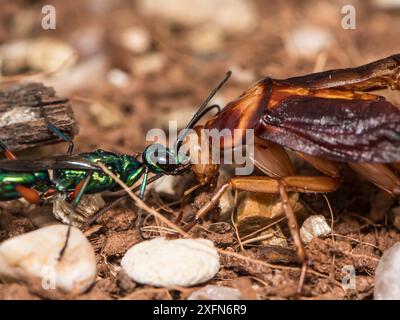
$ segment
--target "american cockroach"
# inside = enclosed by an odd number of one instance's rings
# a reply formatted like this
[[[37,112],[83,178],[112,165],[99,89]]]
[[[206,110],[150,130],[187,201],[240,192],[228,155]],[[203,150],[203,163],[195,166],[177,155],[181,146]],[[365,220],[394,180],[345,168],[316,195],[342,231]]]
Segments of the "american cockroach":
[[[266,176],[241,176],[233,177],[219,188],[208,203],[198,211],[195,220],[185,229],[187,231],[217,205],[222,195],[229,189],[266,193],[276,193],[280,195],[293,239],[303,266],[298,288],[301,292],[307,268],[307,255],[300,237],[298,224],[288,200],[288,192],[315,193],[326,193],[336,190],[341,184],[341,165],[345,163],[364,178],[394,197],[400,197],[400,110],[381,96],[369,92],[380,89],[400,90],[400,53],[356,68],[338,69],[280,80],[267,77],[249,87],[243,94],[223,108],[221,112],[206,122],[204,126],[196,126],[198,146],[193,147],[199,152],[208,152],[212,145],[203,142],[209,140],[200,138],[202,129],[232,130],[232,139],[221,139],[220,149],[233,148],[242,143],[243,136],[233,134],[234,129],[253,129],[255,136],[253,163]],[[297,176],[285,148],[290,149],[320,172],[322,176]],[[203,184],[208,182],[218,173],[218,164],[213,164],[192,164],[192,169]]]

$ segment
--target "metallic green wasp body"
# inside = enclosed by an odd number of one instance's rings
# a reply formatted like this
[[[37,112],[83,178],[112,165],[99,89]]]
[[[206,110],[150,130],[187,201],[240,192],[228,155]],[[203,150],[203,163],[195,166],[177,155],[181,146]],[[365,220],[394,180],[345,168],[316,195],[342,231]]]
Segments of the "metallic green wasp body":
[[[98,161],[104,164],[118,177],[128,186],[132,186],[144,174],[144,165],[134,157],[125,154],[121,155],[102,150],[97,150],[93,152],[80,154],[76,156],[63,156],[31,161],[25,160],[6,160],[0,161],[0,201],[16,199],[21,197],[20,193],[14,188],[18,185],[22,185],[35,190],[42,194],[51,189],[55,190],[61,193],[66,193],[74,191],[80,181],[84,180],[88,172],[91,171],[91,177],[85,189],[85,194],[96,193],[108,190],[115,191],[120,189],[114,180],[102,171],[96,164]]]

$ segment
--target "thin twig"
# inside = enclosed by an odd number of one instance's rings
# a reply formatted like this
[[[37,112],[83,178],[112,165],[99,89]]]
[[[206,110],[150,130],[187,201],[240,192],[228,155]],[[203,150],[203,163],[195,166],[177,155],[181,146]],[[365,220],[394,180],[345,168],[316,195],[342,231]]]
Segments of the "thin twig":
[[[265,234],[267,235],[262,235],[257,237],[251,238],[242,242],[243,245],[245,245],[261,241],[269,239],[273,237],[275,235],[273,234]]]
[[[133,193],[125,183],[116,176],[101,162],[97,162],[98,166],[108,175],[116,181],[129,195],[136,203],[137,206],[140,207],[156,218],[163,222],[171,228],[180,234],[185,237],[189,237],[189,234],[184,231],[177,226],[159,213],[144,203],[138,196]],[[263,266],[267,268],[273,269],[294,271],[298,271],[302,268],[298,267],[293,267],[276,265],[265,262],[260,260],[245,256],[239,253],[227,251],[216,247],[217,252],[223,255],[235,258],[246,262]],[[328,276],[319,272],[312,270],[308,269],[307,273],[315,275],[319,277],[325,278],[329,278]]]
[[[162,215],[142,201],[138,196],[133,193],[127,185],[108,169],[103,163],[99,162],[97,162],[97,164],[102,170],[119,184],[129,195],[136,203],[136,205],[146,211],[150,214],[157,218],[171,228],[183,236],[187,238],[188,234]]]

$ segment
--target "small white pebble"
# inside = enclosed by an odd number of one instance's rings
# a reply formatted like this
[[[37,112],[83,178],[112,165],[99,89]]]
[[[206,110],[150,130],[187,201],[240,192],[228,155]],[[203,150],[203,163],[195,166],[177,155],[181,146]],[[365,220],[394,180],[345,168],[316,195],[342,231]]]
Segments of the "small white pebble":
[[[333,43],[333,38],[330,32],[324,29],[314,26],[305,26],[294,30],[289,36],[286,42],[286,48],[288,52],[291,56],[312,57],[316,55],[320,51],[329,47]]]
[[[312,215],[305,220],[301,228],[300,229],[300,234],[301,238],[304,243],[308,243],[313,239],[319,237],[324,237],[328,235],[331,231],[330,227],[327,223],[325,217],[321,215]]]
[[[107,74],[107,79],[109,83],[117,87],[125,87],[129,84],[130,80],[130,76],[126,73],[123,71],[119,69],[111,69]]]
[[[167,61],[165,56],[161,53],[148,53],[148,54],[140,56],[135,59],[132,64],[132,69],[133,73],[137,76],[143,76],[159,72],[166,66]]]
[[[167,240],[163,238],[157,238],[152,240],[144,241],[135,245],[127,251],[121,262],[121,265],[125,272],[136,282],[161,287],[182,286],[186,287],[196,285],[207,281],[214,277],[220,267],[218,252],[211,241],[203,239],[185,239]]]
[[[375,276],[374,297],[375,300],[400,300],[400,242],[398,242],[384,253],[380,260],[377,268],[375,272]]]
[[[132,26],[122,31],[121,36],[121,41],[123,46],[135,53],[143,53],[149,50],[151,45],[151,37],[148,31],[144,28],[136,26]]]
[[[41,71],[46,71],[53,72],[59,70],[60,67],[66,68],[74,65],[77,59],[76,52],[68,43],[48,37],[32,40],[28,49],[27,61],[30,67],[36,70]]]
[[[80,293],[86,291],[95,280],[97,272],[95,254],[93,248],[87,239],[80,230],[76,228],[72,228],[67,248],[61,261],[58,261],[60,251],[64,244],[68,226],[64,225],[52,225],[12,238],[1,243],[0,248],[0,278],[8,281],[17,280],[38,280],[42,285],[43,289],[57,289],[66,292]]]
[[[241,300],[241,295],[239,290],[234,288],[222,286],[208,285],[204,287],[191,293],[187,300]]]

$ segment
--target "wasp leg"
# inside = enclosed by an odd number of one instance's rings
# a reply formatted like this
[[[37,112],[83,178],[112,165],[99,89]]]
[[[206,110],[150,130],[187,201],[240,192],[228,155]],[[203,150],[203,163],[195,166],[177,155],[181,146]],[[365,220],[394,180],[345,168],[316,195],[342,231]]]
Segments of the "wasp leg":
[[[307,88],[322,89],[336,88],[340,89],[356,91],[368,91],[387,88],[400,90],[400,53],[368,64],[353,68],[330,70],[298,77],[289,78],[284,80],[277,80],[278,83],[291,86],[298,86]]]
[[[80,181],[73,192],[69,195],[68,196],[68,200],[71,201],[71,205],[73,210],[75,209],[84,193],[88,185],[92,175],[92,171],[88,171],[86,177]],[[67,248],[71,231],[72,226],[71,219],[69,219],[68,228],[66,236],[66,239],[62,248],[60,251],[58,260],[61,261],[62,258]]]
[[[373,163],[348,163],[350,167],[366,180],[371,182],[381,189],[386,191],[394,197],[400,198],[400,176],[391,168],[387,164]]]
[[[67,151],[68,155],[71,155],[73,153],[74,147],[74,143],[71,137],[68,135],[64,133],[57,127],[51,123],[48,123],[48,126],[49,130],[55,134],[61,139],[69,143],[69,146]]]
[[[5,157],[9,160],[15,160],[16,158],[15,154],[1,141],[0,142],[0,151],[3,152]]]
[[[35,204],[36,204],[40,202],[40,197],[39,193],[35,190],[25,186],[21,184],[16,184],[14,187],[17,192],[30,203]],[[16,158],[15,154],[1,141],[0,142],[0,149],[8,160],[15,160]]]
[[[22,197],[30,203],[33,204],[38,204],[40,201],[40,194],[35,190],[25,186],[21,184],[16,184],[14,187],[17,192],[21,194]]]

